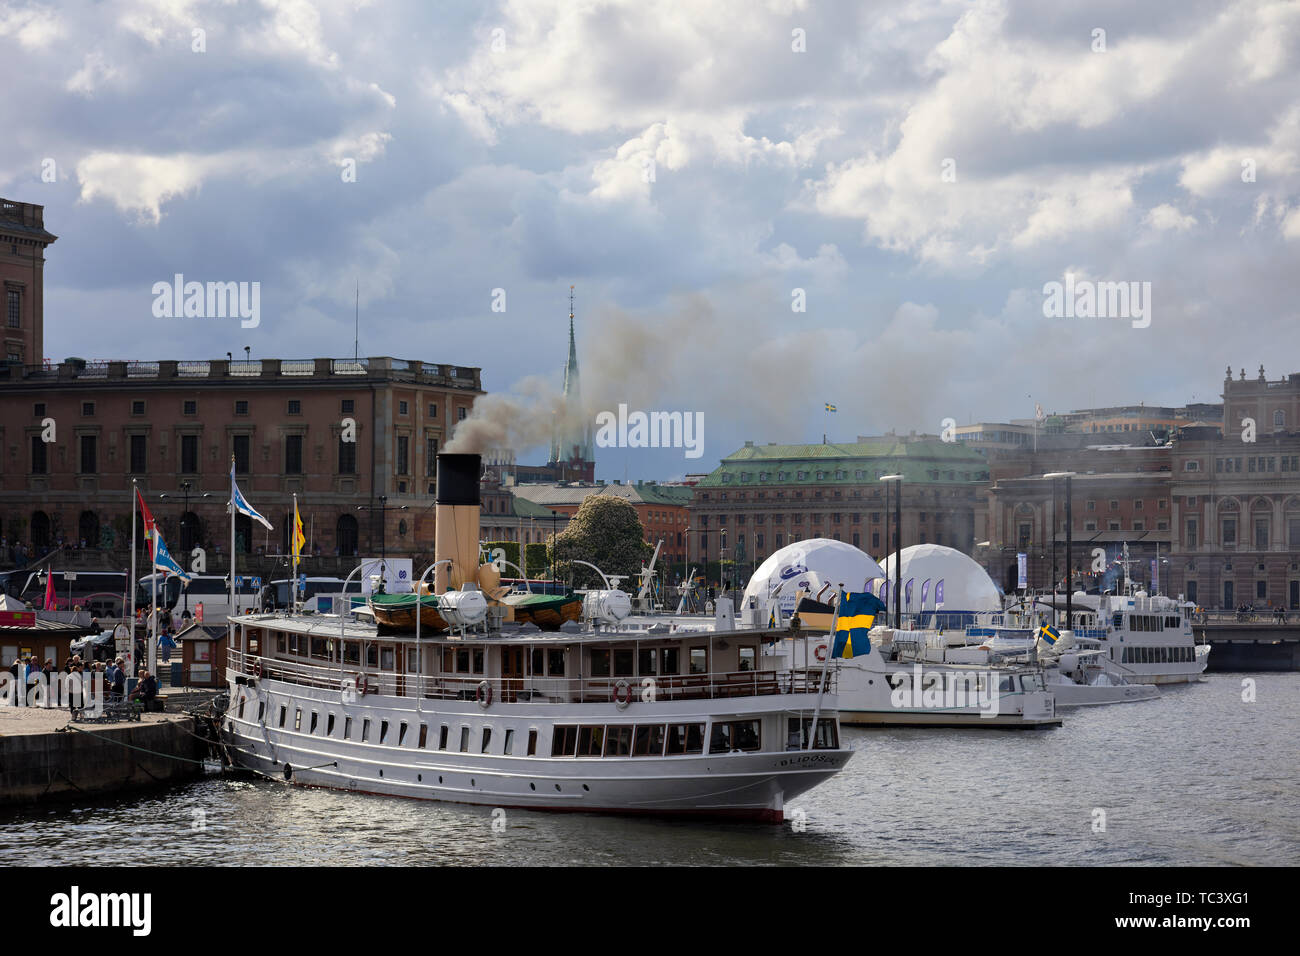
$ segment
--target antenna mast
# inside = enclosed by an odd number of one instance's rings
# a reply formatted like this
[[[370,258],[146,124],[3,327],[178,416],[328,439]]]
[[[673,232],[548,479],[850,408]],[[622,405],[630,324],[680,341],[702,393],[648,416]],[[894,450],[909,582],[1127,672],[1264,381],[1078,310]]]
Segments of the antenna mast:
[[[359,361],[359,279],[358,277],[356,287],[355,311],[354,316],[354,362]]]

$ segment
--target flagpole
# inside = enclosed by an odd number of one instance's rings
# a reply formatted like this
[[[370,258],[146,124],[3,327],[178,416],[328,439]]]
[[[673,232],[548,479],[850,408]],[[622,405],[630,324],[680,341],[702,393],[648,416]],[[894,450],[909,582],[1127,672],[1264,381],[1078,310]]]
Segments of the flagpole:
[[[136,478],[132,478],[132,530],[129,625],[130,634],[126,655],[129,671],[124,677],[132,676],[131,671],[135,669],[136,663],[134,659],[135,635],[135,619],[136,609],[135,605],[137,568],[136,569],[137,549],[137,534],[136,527],[137,511],[136,507],[138,494]]]
[[[827,673],[834,650],[839,608],[843,593],[837,588],[837,594],[830,631],[828,637],[828,645],[819,684],[819,689],[809,733],[806,749],[811,750],[814,745],[826,682]]]
[[[152,636],[149,641],[146,651],[146,668],[150,674],[154,674],[156,666],[156,648],[158,613],[156,563],[156,553],[159,530],[155,525],[151,551],[151,604]]]
[[[230,569],[229,573],[230,589],[230,600],[229,604],[233,617],[237,617],[239,610],[237,604],[237,592],[235,582],[235,557],[236,525],[235,518],[236,512],[234,496],[235,482],[235,460],[232,455],[231,462],[231,487],[229,503],[230,521]]]
[[[293,493],[293,524],[290,531],[292,558],[292,575],[290,584],[292,597],[290,608],[292,614],[296,614],[298,609],[298,576],[299,554],[300,549],[297,541],[298,511],[296,493]]]

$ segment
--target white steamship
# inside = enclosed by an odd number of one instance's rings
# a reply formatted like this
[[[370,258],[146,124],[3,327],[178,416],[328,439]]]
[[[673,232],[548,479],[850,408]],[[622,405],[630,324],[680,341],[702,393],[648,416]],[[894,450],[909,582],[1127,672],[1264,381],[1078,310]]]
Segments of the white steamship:
[[[629,596],[614,589],[587,594],[583,620],[550,632],[513,623],[508,603],[498,602],[495,572],[479,563],[479,455],[439,455],[433,596],[421,599],[449,626],[417,633],[383,633],[368,613],[257,613],[232,620],[224,736],[237,764],[296,784],[497,807],[730,817],[780,822],[786,803],[841,770],[853,753],[840,744],[834,672],[787,669],[761,655],[773,632],[684,619],[629,618]]]

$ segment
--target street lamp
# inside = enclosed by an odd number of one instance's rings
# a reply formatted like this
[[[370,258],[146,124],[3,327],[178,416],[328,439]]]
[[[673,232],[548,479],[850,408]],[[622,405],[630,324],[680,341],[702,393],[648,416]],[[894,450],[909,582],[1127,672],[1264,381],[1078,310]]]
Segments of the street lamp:
[[[1073,578],[1072,555],[1072,479],[1077,473],[1067,471],[1048,473],[1042,476],[1045,479],[1065,479],[1065,511],[1066,533],[1066,552],[1065,556],[1066,570],[1066,629],[1073,630],[1072,610]]]
[[[901,615],[901,485],[903,478],[902,474],[883,475],[879,480],[886,483],[886,516],[888,516],[889,491],[891,483],[896,483],[894,488],[895,508],[895,522],[894,533],[896,537],[894,556],[895,570],[894,598],[895,608],[895,628],[900,628],[902,620]],[[887,519],[886,523],[887,545],[888,546],[889,525]]]
[[[180,483],[183,500],[183,508],[179,523],[180,547],[181,552],[188,550],[185,536],[186,518],[189,512],[188,501],[192,486],[191,482],[187,480]],[[183,586],[183,616],[188,614],[188,588]],[[210,493],[203,493],[195,497],[204,498],[211,497]],[[165,499],[170,496],[166,493],[161,493],[158,498]]]

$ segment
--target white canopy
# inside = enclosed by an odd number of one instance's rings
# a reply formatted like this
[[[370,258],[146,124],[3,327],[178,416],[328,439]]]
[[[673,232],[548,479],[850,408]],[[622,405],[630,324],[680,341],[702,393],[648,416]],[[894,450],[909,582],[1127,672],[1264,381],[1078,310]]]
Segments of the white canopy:
[[[751,578],[745,590],[741,606],[746,606],[750,597],[756,597],[761,607],[775,597],[783,613],[792,613],[796,596],[800,590],[807,590],[815,597],[825,588],[828,596],[839,585],[849,591],[863,591],[868,580],[884,576],[884,570],[873,558],[858,548],[844,542],[823,538],[816,538],[798,542],[779,549],[762,563]]]
[[[942,605],[944,610],[972,612],[1001,610],[1002,604],[996,587],[984,568],[964,553],[948,547],[932,544],[920,544],[902,549],[901,579],[903,590],[904,613],[908,610],[907,587],[909,580],[913,582],[911,606],[912,611],[935,609],[938,584],[943,581]],[[890,555],[884,563],[884,571],[879,577],[888,577],[892,589],[894,577],[894,555]],[[880,595],[880,581],[875,581],[871,589],[875,594]],[[922,609],[922,588],[928,580],[926,591]],[[888,603],[892,609],[894,600],[891,593]]]

